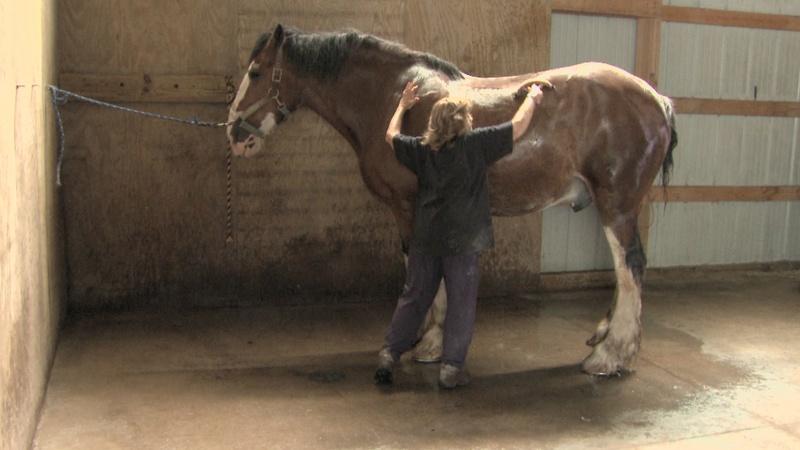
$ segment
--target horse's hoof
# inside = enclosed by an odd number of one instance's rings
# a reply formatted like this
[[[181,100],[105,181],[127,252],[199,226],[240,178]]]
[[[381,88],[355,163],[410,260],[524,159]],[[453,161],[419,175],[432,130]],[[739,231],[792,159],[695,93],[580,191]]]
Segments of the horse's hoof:
[[[622,348],[617,348],[616,351],[610,351],[608,341],[604,341],[595,346],[592,352],[582,363],[582,371],[590,375],[607,377],[616,376],[622,373],[626,372],[626,365],[633,359],[635,352],[627,352],[627,355],[623,355]]]
[[[442,349],[443,332],[440,326],[434,326],[427,330],[427,331],[415,347],[413,355],[413,360],[420,363],[435,363],[441,361]]]
[[[609,328],[609,324],[607,319],[603,319],[599,324],[597,329],[590,339],[586,341],[586,346],[594,347],[601,343],[605,339],[608,334]]]
[[[415,355],[413,358],[414,361],[418,363],[427,364],[437,363],[441,362],[441,358],[442,357],[438,356]]]
[[[382,385],[389,385],[393,383],[393,374],[391,370],[382,368],[376,370],[374,377],[375,384]]]

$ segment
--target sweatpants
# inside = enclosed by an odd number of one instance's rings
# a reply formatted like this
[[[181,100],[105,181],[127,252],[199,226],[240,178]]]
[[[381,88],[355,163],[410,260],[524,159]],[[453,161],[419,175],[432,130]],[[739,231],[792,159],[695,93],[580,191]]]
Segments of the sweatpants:
[[[415,345],[418,339],[418,332],[431,305],[443,277],[447,294],[447,306],[444,327],[442,362],[461,368],[464,364],[473,335],[479,278],[478,253],[473,253],[451,256],[432,256],[416,251],[412,247],[408,259],[406,281],[392,318],[385,340],[385,345],[396,359]]]

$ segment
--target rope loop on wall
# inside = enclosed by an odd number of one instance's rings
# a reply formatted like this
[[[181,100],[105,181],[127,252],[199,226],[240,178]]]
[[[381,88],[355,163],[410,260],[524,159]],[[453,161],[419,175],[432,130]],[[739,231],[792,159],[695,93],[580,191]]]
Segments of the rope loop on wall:
[[[177,122],[188,125],[211,128],[223,128],[231,124],[233,121],[223,122],[201,121],[197,117],[185,118],[139,110],[83,96],[76,93],[61,89],[52,85],[48,85],[51,92],[52,103],[55,111],[57,126],[59,134],[59,146],[57,162],[56,182],[59,187],[62,186],[61,173],[62,168],[65,144],[65,137],[62,118],[59,106],[66,104],[70,99],[74,99],[83,102],[98,106],[115,110],[144,116],[160,120]]]

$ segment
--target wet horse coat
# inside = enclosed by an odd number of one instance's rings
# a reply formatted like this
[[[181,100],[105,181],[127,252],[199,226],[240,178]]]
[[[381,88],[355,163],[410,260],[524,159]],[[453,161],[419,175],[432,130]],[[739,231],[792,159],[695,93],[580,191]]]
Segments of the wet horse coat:
[[[404,117],[404,134],[420,135],[425,128],[432,103],[445,95],[457,95],[471,99],[475,127],[509,121],[523,99],[519,94],[531,81],[552,85],[537,108],[530,127],[515,145],[513,152],[490,167],[489,176],[492,211],[497,215],[520,215],[563,203],[579,209],[594,201],[613,255],[617,284],[614,305],[587,342],[594,350],[583,362],[583,370],[595,374],[613,374],[627,367],[639,349],[642,277],[646,263],[637,228],[637,219],[643,200],[660,170],[666,178],[671,162],[671,152],[677,141],[671,102],[639,78],[607,64],[589,63],[531,74],[500,78],[477,78],[461,73],[455,66],[428,54],[412,51],[400,45],[355,32],[318,34],[287,30],[280,26],[263,36],[254,48],[249,69],[230,109],[228,136],[235,153],[249,155],[260,152],[264,137],[294,109],[309,106],[345,137],[357,154],[363,180],[372,193],[392,209],[404,242],[410,237],[417,178],[397,161],[383,137],[406,81],[419,83],[422,101]],[[440,349],[444,295],[439,295],[417,353],[424,359],[435,359]]]

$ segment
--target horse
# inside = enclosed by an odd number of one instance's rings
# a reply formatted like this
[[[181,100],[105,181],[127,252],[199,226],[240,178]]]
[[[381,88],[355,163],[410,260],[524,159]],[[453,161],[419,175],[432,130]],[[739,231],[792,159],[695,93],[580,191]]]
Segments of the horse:
[[[524,136],[515,143],[512,153],[495,163],[488,171],[491,208],[494,215],[521,215],[557,205],[570,205],[575,212],[595,202],[613,258],[617,289],[611,307],[586,343],[593,349],[580,366],[586,373],[603,376],[628,370],[638,352],[641,338],[641,294],[646,261],[636,222],[646,195],[660,172],[665,187],[672,164],[672,152],[677,143],[673,103],[641,79],[621,69],[602,63],[586,63],[529,74],[492,78],[473,77],[434,55],[354,30],[313,33],[279,25],[259,38],[251,53],[249,66],[229,110],[228,140],[234,155],[252,156],[262,150],[264,138],[299,107],[310,108],[337,130],[354,149],[365,186],[392,211],[404,244],[410,241],[417,181],[414,174],[399,163],[384,138],[387,125],[407,81],[417,83],[421,100],[404,118],[402,133],[419,136],[425,130],[432,104],[444,96],[455,95],[471,99],[474,126],[487,126],[510,120],[532,82],[545,86],[545,93]],[[415,351],[418,360],[435,361],[440,355],[446,297],[441,285]]]

